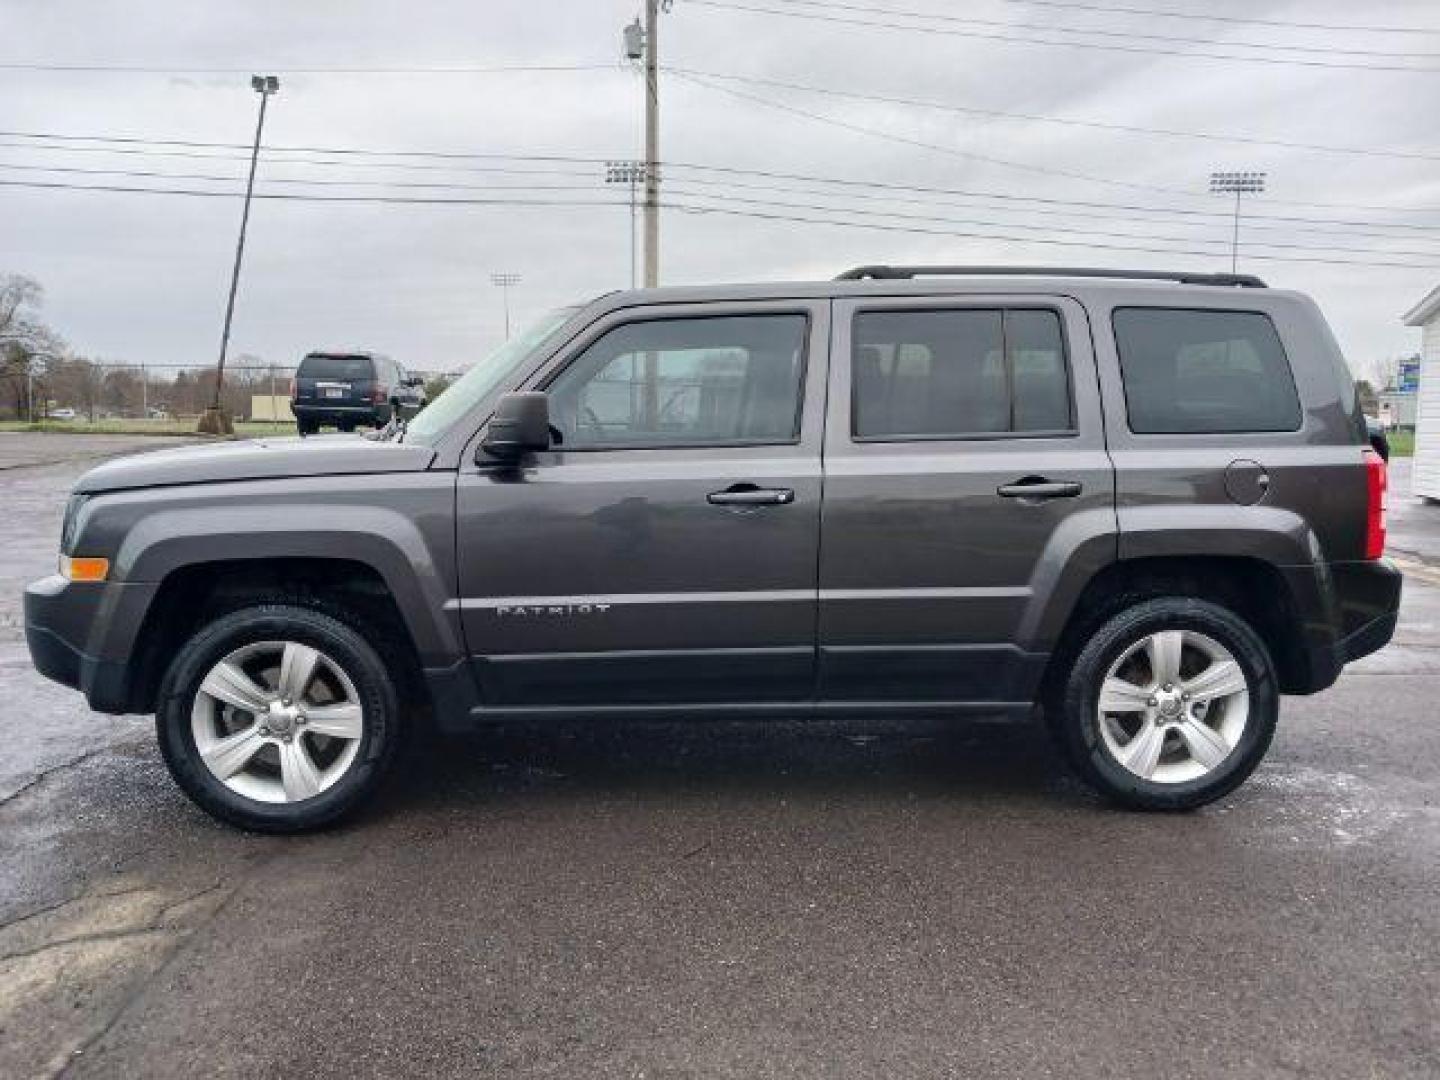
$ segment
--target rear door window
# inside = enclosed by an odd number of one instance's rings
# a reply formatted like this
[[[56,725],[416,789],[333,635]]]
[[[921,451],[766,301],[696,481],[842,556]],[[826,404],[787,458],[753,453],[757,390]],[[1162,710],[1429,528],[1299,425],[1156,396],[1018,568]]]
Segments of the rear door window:
[[[1277,331],[1267,315],[1255,312],[1167,308],[1119,308],[1112,314],[1131,431],[1138,433],[1179,433],[1188,434],[1295,431],[1301,426],[1302,413],[1291,368]]]
[[[371,357],[360,356],[310,355],[302,360],[298,373],[300,377],[315,379],[349,382],[371,379],[374,368]]]
[[[852,338],[853,430],[856,439],[883,440],[964,438],[1012,434],[1070,433],[1073,429],[1070,386],[1060,318],[1055,310],[1018,308],[861,311],[855,315]]]

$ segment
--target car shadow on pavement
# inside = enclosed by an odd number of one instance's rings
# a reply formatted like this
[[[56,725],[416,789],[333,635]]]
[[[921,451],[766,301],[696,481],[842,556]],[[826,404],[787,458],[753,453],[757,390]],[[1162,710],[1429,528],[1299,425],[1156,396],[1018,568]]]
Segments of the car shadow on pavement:
[[[380,816],[403,815],[407,809],[442,805],[523,803],[533,800],[583,801],[594,797],[662,797],[673,794],[776,798],[908,799],[917,797],[985,801],[1001,798],[1075,805],[1095,801],[1067,772],[1040,724],[953,720],[907,722],[868,729],[811,721],[684,721],[616,720],[501,726],[465,737],[426,735],[404,755],[374,812]]]

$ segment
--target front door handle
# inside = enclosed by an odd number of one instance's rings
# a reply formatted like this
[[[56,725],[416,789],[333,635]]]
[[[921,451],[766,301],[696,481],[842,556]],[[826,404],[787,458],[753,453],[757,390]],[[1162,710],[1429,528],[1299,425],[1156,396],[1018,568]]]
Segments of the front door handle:
[[[792,488],[762,488],[752,483],[740,483],[723,490],[710,493],[706,501],[713,505],[738,506],[754,506],[783,505],[793,503],[795,494]]]
[[[1042,477],[1027,477],[1012,483],[997,487],[997,494],[1002,497],[1026,500],[1041,500],[1078,497],[1083,491],[1082,483],[1070,481],[1051,481]]]

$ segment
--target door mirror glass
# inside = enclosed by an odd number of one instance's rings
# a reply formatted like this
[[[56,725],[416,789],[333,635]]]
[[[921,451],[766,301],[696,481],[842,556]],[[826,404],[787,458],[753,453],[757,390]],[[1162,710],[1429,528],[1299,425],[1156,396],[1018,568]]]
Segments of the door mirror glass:
[[[514,460],[527,454],[548,449],[552,443],[549,418],[548,395],[542,392],[512,392],[504,395],[499,399],[481,447],[482,451],[493,459]]]

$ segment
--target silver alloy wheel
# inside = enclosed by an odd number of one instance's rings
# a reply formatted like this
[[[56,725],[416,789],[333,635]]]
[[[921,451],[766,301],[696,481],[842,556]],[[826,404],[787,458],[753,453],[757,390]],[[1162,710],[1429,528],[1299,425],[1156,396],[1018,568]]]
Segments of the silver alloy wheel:
[[[312,798],[335,784],[354,765],[365,729],[364,711],[353,682],[334,659],[310,646],[295,641],[267,641],[249,644],[228,654],[211,668],[198,689],[191,711],[192,732],[199,755],[211,774],[239,795],[265,803],[293,803]]]
[[[1198,779],[1221,765],[1233,752],[1245,730],[1249,713],[1249,690],[1245,673],[1228,649],[1207,635],[1188,630],[1167,630],[1148,635],[1127,648],[1111,666],[1102,683],[1097,707],[1099,728],[1104,745],[1114,760],[1134,775],[1156,783],[1181,783]]]

